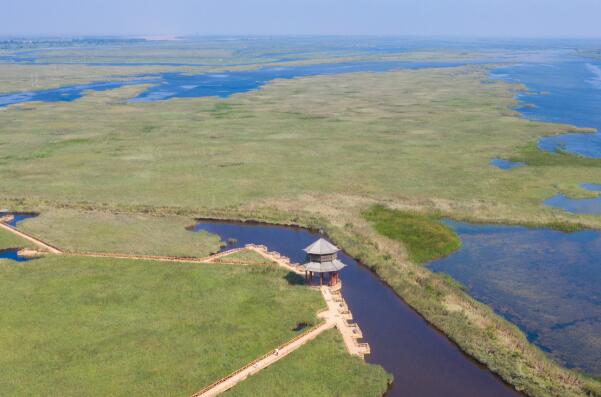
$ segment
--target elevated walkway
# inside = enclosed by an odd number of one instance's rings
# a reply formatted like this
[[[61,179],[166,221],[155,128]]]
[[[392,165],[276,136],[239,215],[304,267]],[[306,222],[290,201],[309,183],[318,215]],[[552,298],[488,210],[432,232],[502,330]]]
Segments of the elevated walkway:
[[[358,324],[348,322],[352,320],[352,314],[346,303],[340,294],[339,290],[332,292],[331,287],[326,286],[322,286],[321,291],[328,308],[328,315],[334,319],[337,328],[341,334],[346,347],[349,353],[362,358],[371,352],[369,345],[366,343],[357,342],[364,336]]]

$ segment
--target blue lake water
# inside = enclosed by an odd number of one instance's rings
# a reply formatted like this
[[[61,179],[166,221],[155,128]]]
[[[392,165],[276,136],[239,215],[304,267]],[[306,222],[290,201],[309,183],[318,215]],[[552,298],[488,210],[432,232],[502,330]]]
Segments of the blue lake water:
[[[148,83],[148,80],[133,80],[135,81],[96,82],[62,87],[54,89],[42,90],[16,93],[0,94],[0,108],[5,107],[9,105],[21,103],[38,101],[43,102],[69,102],[81,98],[86,91],[105,91],[129,85]]]
[[[501,159],[492,159],[490,162],[491,165],[500,169],[504,170],[508,170],[524,166],[525,164],[521,162],[515,162],[507,160]]]
[[[524,117],[534,120],[568,124],[580,127],[598,129],[596,134],[582,133],[568,133],[556,136],[543,137],[539,142],[539,148],[549,152],[555,152],[559,150],[588,157],[601,158],[601,134],[598,132],[601,128],[601,62],[566,55],[548,63],[536,62],[522,63],[508,67],[496,68],[491,76],[514,82],[523,83],[530,92],[517,95],[523,105],[517,109]]]
[[[581,186],[584,189],[590,191],[601,191],[601,185],[597,184],[587,183],[582,183]]]
[[[592,198],[578,199],[571,198],[561,194],[557,194],[545,200],[544,204],[548,206],[564,210],[565,211],[577,214],[584,214],[601,215],[601,195]],[[601,184],[583,183],[580,185],[584,190],[596,192],[601,192]]]
[[[4,222],[7,224],[11,226],[16,227],[18,223],[23,221],[27,219],[33,218],[38,216],[38,214],[22,213],[13,213],[13,219],[9,222]],[[7,214],[6,212],[0,212],[0,216],[3,216]]]
[[[532,341],[556,359],[569,367],[578,368],[593,374],[601,375],[601,274],[601,231],[583,231],[572,233],[565,233],[548,229],[531,229],[523,227],[490,225],[475,225],[446,221],[458,233],[462,242],[461,249],[448,257],[431,262],[428,266],[434,271],[447,273],[464,285],[469,293],[477,299],[493,307],[495,311],[519,326]]]
[[[301,77],[359,72],[384,72],[401,69],[444,68],[459,66],[467,64],[479,64],[485,61],[439,62],[372,61],[374,62],[352,62],[298,66],[262,68],[254,70],[195,74],[173,73],[139,76],[139,79],[130,81],[101,82],[63,87],[55,89],[35,91],[22,93],[0,94],[0,107],[18,103],[34,101],[53,102],[60,101],[67,102],[80,98],[86,90],[101,91],[117,88],[128,85],[153,84],[149,88],[129,102],[150,102],[176,98],[216,97],[225,98],[238,93],[243,93],[255,90],[276,79],[289,79]]]
[[[34,258],[23,257],[25,256],[20,256],[18,253],[18,249],[11,249],[9,250],[0,250],[0,262],[1,264],[1,260],[8,260],[16,262],[24,262],[32,260]]]
[[[372,353],[365,358],[369,362],[381,365],[394,376],[394,383],[386,395],[390,397],[403,396],[438,397],[487,397],[502,396],[513,397],[521,395],[502,382],[487,370],[464,355],[440,333],[432,328],[391,290],[368,270],[346,254],[342,253],[338,256],[347,266],[341,273],[343,295],[353,314],[354,320],[362,329],[365,341],[370,344]],[[294,262],[303,263],[307,255],[301,250],[321,236],[317,233],[304,229],[270,225],[211,221],[203,221],[194,226],[193,231],[205,231],[220,236],[224,242],[231,238],[237,240],[227,248],[240,247],[248,243],[262,244],[287,256]]]
[[[562,194],[558,193],[544,201],[544,204],[551,207],[561,209],[571,213],[578,214],[601,215],[601,196],[593,198],[577,199],[570,198]]]

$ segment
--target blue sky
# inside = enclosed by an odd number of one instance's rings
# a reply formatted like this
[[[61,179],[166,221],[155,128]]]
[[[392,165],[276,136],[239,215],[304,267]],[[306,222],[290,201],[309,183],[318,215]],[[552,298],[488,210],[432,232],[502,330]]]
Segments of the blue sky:
[[[253,34],[257,35],[298,34],[384,35],[534,37],[601,37],[601,0],[195,0],[0,0],[0,35],[134,34],[176,35],[195,34]]]

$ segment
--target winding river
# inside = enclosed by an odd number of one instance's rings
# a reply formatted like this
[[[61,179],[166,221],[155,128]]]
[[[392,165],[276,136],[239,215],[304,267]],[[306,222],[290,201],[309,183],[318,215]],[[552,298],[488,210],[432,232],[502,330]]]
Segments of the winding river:
[[[68,86],[52,89],[13,93],[0,94],[0,108],[15,104],[35,101],[48,102],[69,102],[80,98],[88,91],[104,91],[125,86],[149,84],[150,86],[128,102],[152,102],[176,98],[188,98],[213,97],[226,98],[234,94],[243,93],[258,89],[276,79],[287,79],[323,75],[331,75],[360,72],[385,72],[404,69],[408,70],[428,68],[446,68],[472,64],[482,64],[493,61],[477,60],[465,61],[361,61],[292,66],[268,67],[250,70],[195,74],[171,72],[133,76],[128,80],[124,78],[120,81],[98,82]]]
[[[394,383],[386,396],[455,397],[486,397],[521,396],[488,370],[465,355],[441,333],[434,329],[370,271],[346,254],[341,253],[340,259],[348,265],[341,273],[343,285],[342,293],[364,335],[364,340],[370,344],[372,352],[366,359],[370,363],[378,364],[394,375]],[[226,248],[240,247],[248,243],[262,244],[291,258],[293,262],[303,263],[305,254],[302,249],[320,237],[318,233],[299,228],[249,223],[202,221],[194,226],[194,231],[206,231],[220,236],[223,242],[233,238],[237,241]]]

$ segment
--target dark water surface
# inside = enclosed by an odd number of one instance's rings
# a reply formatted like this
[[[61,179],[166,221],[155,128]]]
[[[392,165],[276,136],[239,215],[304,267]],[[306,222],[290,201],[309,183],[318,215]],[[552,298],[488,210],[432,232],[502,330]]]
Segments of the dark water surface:
[[[394,376],[394,385],[387,396],[455,397],[519,396],[519,394],[486,369],[467,357],[443,335],[430,326],[389,288],[364,267],[342,252],[340,259],[348,265],[342,272],[343,293],[356,321],[362,329],[365,341],[371,345],[372,354],[366,357],[368,362],[381,365]],[[305,257],[304,248],[321,236],[317,233],[302,229],[269,225],[203,221],[195,226],[194,231],[206,231],[220,236],[224,242],[233,237],[238,241],[227,248],[239,247],[249,243],[262,244],[291,258],[293,262],[303,263]]]
[[[38,216],[38,214],[22,213],[13,213],[13,217],[12,221],[8,222],[4,222],[7,224],[11,226],[16,227],[18,223],[23,221],[27,219],[34,218]],[[0,213],[0,216],[7,214],[5,213]]]
[[[531,92],[519,94],[518,98],[525,104],[517,109],[525,118],[542,121],[569,124],[579,127],[596,129],[598,133],[572,133],[540,138],[539,147],[543,150],[550,152],[561,150],[586,157],[601,158],[601,94],[601,62],[593,60],[575,57],[571,55],[564,55],[562,59],[557,59],[548,63],[538,62],[526,62],[511,66],[495,69],[493,77],[524,84]]]
[[[495,311],[520,327],[532,341],[556,359],[569,367],[578,368],[593,374],[601,375],[601,284],[601,231],[585,231],[567,233],[546,229],[529,229],[524,227],[491,225],[474,225],[447,221],[446,223],[458,233],[462,242],[462,249],[447,257],[433,262],[428,266],[434,271],[447,273],[466,287],[470,295],[493,307]]]
[[[129,85],[152,84],[149,88],[129,102],[151,102],[175,98],[217,97],[225,98],[238,93],[243,93],[255,90],[276,79],[289,79],[301,77],[359,72],[383,72],[401,69],[446,68],[470,64],[481,64],[485,61],[430,62],[383,61],[352,62],[296,66],[269,67],[253,70],[195,74],[175,73],[171,72],[140,76],[136,80],[108,82],[98,82],[69,86],[53,89],[18,93],[0,94],[0,108],[13,104],[35,101],[52,102],[69,102],[82,97],[87,90],[104,91]]]

